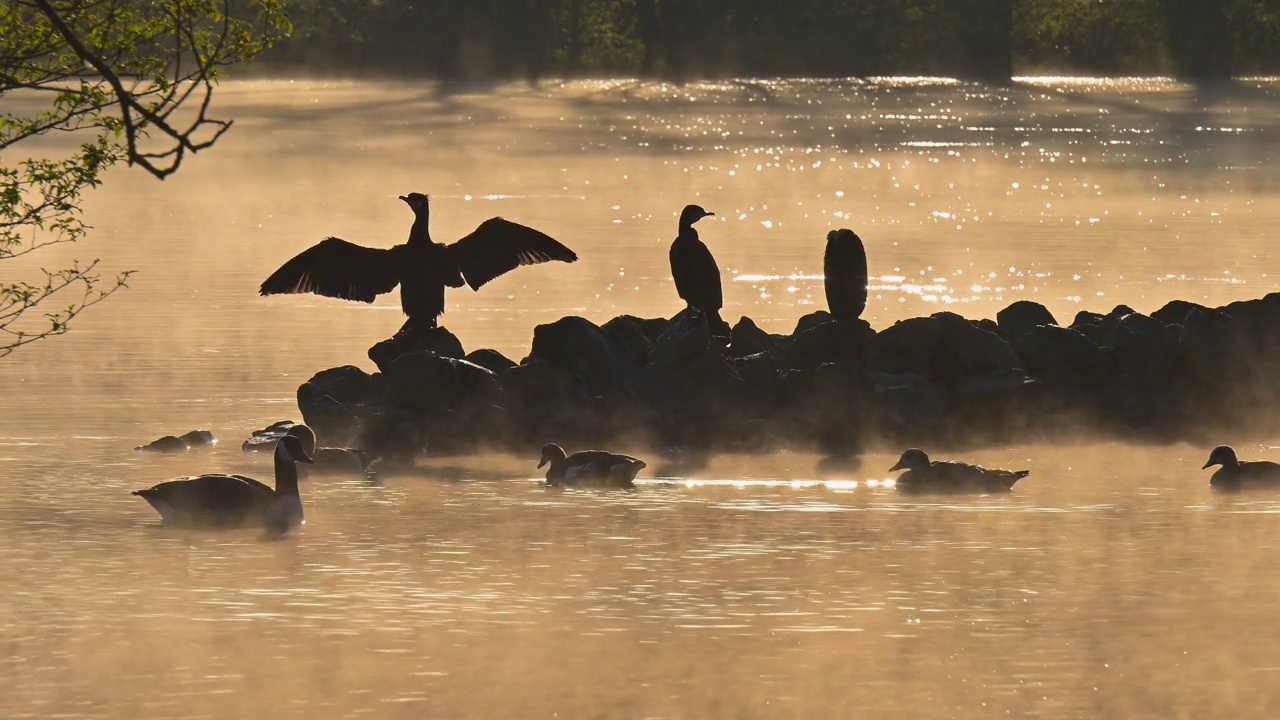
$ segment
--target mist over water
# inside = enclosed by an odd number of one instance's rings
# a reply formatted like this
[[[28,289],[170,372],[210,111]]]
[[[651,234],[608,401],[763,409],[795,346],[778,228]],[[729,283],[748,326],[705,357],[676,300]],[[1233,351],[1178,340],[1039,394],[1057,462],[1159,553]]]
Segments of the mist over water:
[[[790,332],[801,315],[823,307],[821,252],[829,229],[852,227],[866,242],[873,287],[865,316],[875,328],[945,309],[980,319],[1021,298],[1042,302],[1065,324],[1081,309],[1105,312],[1122,303],[1147,313],[1176,298],[1217,306],[1275,290],[1274,228],[1280,225],[1280,85],[1268,78],[1213,92],[1160,80],[1032,79],[1003,88],[893,77],[875,81],[744,81],[677,86],[616,80],[497,86],[266,81],[223,83],[216,99],[235,129],[164,184],[122,168],[87,200],[92,239],[37,258],[101,257],[108,270],[138,269],[130,289],[83,315],[69,335],[22,350],[0,363],[0,575],[10,580],[0,611],[0,716],[77,718],[598,716],[638,717],[1270,717],[1277,705],[1277,494],[1210,495],[1205,446],[1022,446],[933,455],[1033,472],[1010,496],[902,497],[883,484],[897,453],[876,451],[848,470],[820,470],[818,457],[795,454],[693,458],[619,446],[650,461],[636,493],[549,492],[536,481],[537,453],[427,459],[404,477],[304,480],[307,527],[277,543],[255,535],[168,532],[131,490],[181,475],[224,470],[270,478],[270,458],[240,453],[248,431],[297,414],[294,390],[317,370],[350,363],[373,370],[364,352],[403,323],[395,294],[368,305],[306,295],[258,298],[257,285],[284,260],[328,235],[383,248],[404,240],[413,216],[396,195],[430,193],[434,238],[452,242],[495,214],[541,229],[575,249],[581,261],[519,269],[480,290],[449,290],[443,321],[470,350],[490,346],[519,361],[537,325],[574,313],[601,323],[616,315],[669,316],[680,310],[666,258],[680,208],[693,201],[717,213],[697,226],[724,271],[727,321],[746,315],[771,332]],[[213,429],[220,445],[180,456],[134,454],[133,445],[196,428]],[[1226,437],[1245,458],[1276,458],[1276,450]]]

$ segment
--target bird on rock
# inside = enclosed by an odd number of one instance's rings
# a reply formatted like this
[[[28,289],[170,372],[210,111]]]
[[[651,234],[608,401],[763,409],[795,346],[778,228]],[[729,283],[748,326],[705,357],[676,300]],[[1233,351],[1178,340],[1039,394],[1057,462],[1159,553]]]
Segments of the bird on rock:
[[[325,296],[372,303],[377,295],[389,292],[399,284],[402,308],[408,319],[406,326],[416,329],[434,328],[444,309],[444,288],[468,285],[474,290],[517,267],[553,261],[576,262],[577,255],[561,243],[538,230],[497,217],[482,222],[476,230],[451,245],[434,242],[429,233],[429,198],[417,192],[400,197],[416,214],[407,242],[387,249],[365,247],[331,236],[287,261],[260,285],[260,295],[309,292]]]
[[[722,283],[718,266],[710,250],[700,239],[693,225],[701,219],[715,214],[697,205],[688,205],[683,210],[680,217],[678,235],[671,246],[669,255],[672,274],[679,297],[686,301],[687,305],[702,312],[706,319],[712,335],[723,338],[730,337],[730,327],[720,316],[719,312],[723,305]]]

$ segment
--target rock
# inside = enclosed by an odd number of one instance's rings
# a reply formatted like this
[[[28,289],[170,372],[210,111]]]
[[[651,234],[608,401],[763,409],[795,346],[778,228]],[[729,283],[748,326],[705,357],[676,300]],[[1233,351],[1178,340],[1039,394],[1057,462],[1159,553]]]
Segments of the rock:
[[[652,342],[645,333],[640,319],[629,316],[618,316],[606,323],[602,329],[609,338],[614,348],[622,354],[626,364],[637,367],[647,364],[650,358]]]
[[[218,442],[210,430],[192,430],[178,437],[191,448],[214,445]]]
[[[773,336],[758,327],[751,318],[743,316],[732,329],[731,336],[730,355],[734,357],[745,357],[757,354],[761,352],[768,352],[778,357],[781,353],[781,348]]]
[[[300,401],[299,406],[304,421],[317,435],[321,446],[346,447],[359,430],[359,419],[351,410],[326,394],[315,401],[304,405]]]
[[[498,377],[504,390],[509,410],[519,415],[525,422],[544,416],[557,407],[585,400],[586,396],[570,371],[547,361],[533,360],[506,370]]]
[[[372,382],[370,374],[355,366],[347,365],[320,371],[297,389],[297,400],[300,408],[305,409],[314,405],[325,395],[348,409],[359,408],[372,400]]]
[[[144,445],[135,446],[135,451],[162,453],[166,453],[187,452],[190,448],[186,442],[177,436],[170,435],[166,435]]]
[[[407,322],[392,338],[377,343],[368,350],[368,357],[383,371],[400,356],[411,353],[427,351],[442,357],[461,359],[465,354],[462,344],[450,331],[443,327],[428,328],[420,330],[414,328]]]
[[[941,312],[931,316],[940,322],[939,338],[941,349],[934,357],[934,366],[929,376],[943,380],[951,390],[966,393],[978,393],[1018,386],[1024,382],[1025,376],[1020,360],[1010,345],[998,334],[982,329],[955,313]]]
[[[882,431],[887,430],[908,441],[935,433],[941,424],[948,407],[948,400],[944,389],[936,383],[923,376],[910,373],[889,374],[877,373],[869,378],[871,398],[877,409]]]
[[[501,388],[493,372],[465,360],[440,356],[427,350],[402,355],[394,360],[378,378],[377,389],[391,407],[427,413],[449,407],[463,398],[498,394]]]
[[[744,383],[747,394],[758,407],[758,412],[752,413],[752,417],[768,417],[776,410],[781,401],[781,385],[779,379],[779,364],[769,352],[761,352],[756,354],[730,360],[733,371]]]
[[[940,352],[942,340],[942,323],[934,316],[900,321],[876,334],[868,343],[866,353],[868,372],[892,375],[911,374],[921,377],[928,377],[934,368],[936,355]]]
[[[505,371],[517,365],[516,363],[495,350],[489,349],[478,349],[466,355],[465,360],[479,366],[487,369],[496,374],[500,374]]]
[[[1050,325],[1033,327],[1017,344],[1017,348],[1025,365],[1025,370],[1031,377],[1067,391],[1074,389],[1079,390],[1094,386],[1102,376],[1105,362],[1103,352],[1087,337],[1076,330]]]
[[[582,317],[570,316],[549,324],[538,325],[535,329],[530,359],[544,360],[569,371],[579,377],[585,385],[589,397],[609,394],[620,377],[634,366],[632,354],[625,348],[615,347],[611,338],[599,327]]]
[[[1017,301],[997,313],[997,323],[1002,335],[1011,342],[1017,342],[1037,326],[1046,325],[1057,325],[1056,319],[1043,305],[1030,301]]]
[[[868,271],[866,254],[862,240],[850,229],[838,229],[828,233],[824,257],[824,289],[830,313],[844,321],[858,319],[866,307],[868,287]]]
[[[707,352],[710,346],[711,335],[705,316],[696,308],[686,308],[673,318],[667,330],[660,335],[653,345],[653,364],[668,368],[682,367],[700,355]]]
[[[651,346],[656,341],[659,336],[667,330],[672,320],[665,318],[639,318],[628,315],[618,317],[628,319],[639,327],[645,335]]]
[[[813,369],[799,370],[783,370],[779,375],[783,407],[771,417],[775,434],[796,445],[809,449],[818,449],[831,454],[849,454],[861,448],[871,410],[863,381],[861,369],[853,365],[828,363]]]
[[[807,314],[801,317],[791,335],[796,336],[812,328],[829,323],[836,319],[826,311],[819,310]]]
[[[413,459],[423,448],[421,417],[414,413],[392,408],[384,412],[379,412],[362,419],[355,441],[353,445],[377,456],[383,468],[390,467],[404,467],[412,464]]]
[[[1167,325],[1183,325],[1189,312],[1194,309],[1202,312],[1217,312],[1202,305],[1195,303],[1179,300],[1175,300],[1167,303],[1157,311],[1150,313],[1152,317]]]
[[[823,364],[836,362],[838,359],[836,346],[839,326],[833,319],[817,325],[811,325],[806,329],[795,334],[793,343],[784,356],[781,364],[783,368],[796,370],[815,369]]]

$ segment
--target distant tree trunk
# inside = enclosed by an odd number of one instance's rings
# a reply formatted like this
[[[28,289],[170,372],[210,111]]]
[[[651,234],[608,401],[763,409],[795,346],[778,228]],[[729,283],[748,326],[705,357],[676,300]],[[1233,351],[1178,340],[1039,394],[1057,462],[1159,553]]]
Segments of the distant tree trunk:
[[[637,16],[637,24],[643,49],[640,73],[644,76],[651,76],[660,71],[665,64],[666,44],[663,38],[662,25],[656,0],[636,0],[635,5]]]
[[[1223,0],[1161,0],[1165,18],[1168,48],[1179,77],[1193,79],[1229,78],[1232,73],[1232,38]]]
[[[957,27],[966,61],[959,74],[974,79],[1002,82],[1008,81],[1013,76],[1012,55],[1013,11],[1016,0],[968,0],[960,5]]]
[[[582,42],[582,8],[583,0],[569,0],[568,19],[567,17],[568,43],[566,69],[568,73],[573,74],[579,72],[581,68]]]

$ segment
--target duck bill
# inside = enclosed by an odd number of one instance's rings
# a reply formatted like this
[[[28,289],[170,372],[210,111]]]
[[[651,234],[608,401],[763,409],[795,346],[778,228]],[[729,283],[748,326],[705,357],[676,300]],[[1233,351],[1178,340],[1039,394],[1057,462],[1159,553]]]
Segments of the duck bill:
[[[296,457],[295,460],[298,462],[310,463],[314,463],[314,458],[304,450],[301,453],[300,457]]]
[[[547,459],[545,457],[540,460],[540,461],[537,466],[538,469],[541,469],[547,463]]]
[[[888,472],[891,472],[906,469],[906,466],[900,461],[888,470]]]
[[[1213,466],[1218,463],[1216,463],[1211,461],[1206,463],[1206,464],[1202,466],[1202,470],[1207,469]]]

